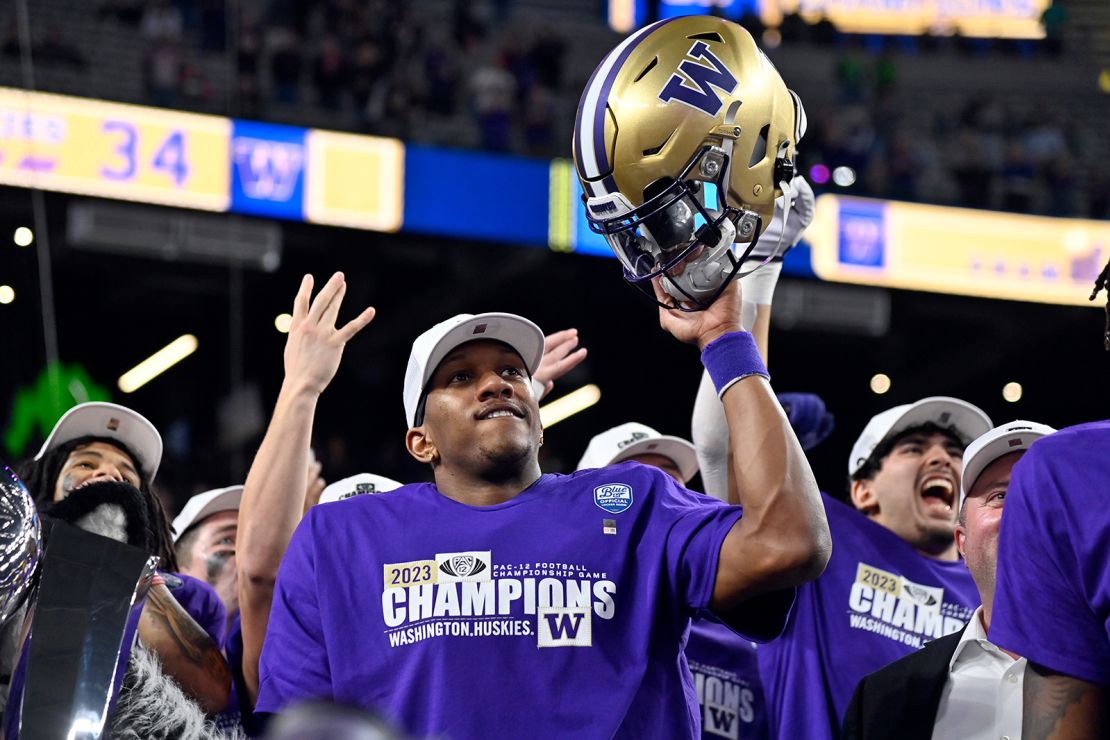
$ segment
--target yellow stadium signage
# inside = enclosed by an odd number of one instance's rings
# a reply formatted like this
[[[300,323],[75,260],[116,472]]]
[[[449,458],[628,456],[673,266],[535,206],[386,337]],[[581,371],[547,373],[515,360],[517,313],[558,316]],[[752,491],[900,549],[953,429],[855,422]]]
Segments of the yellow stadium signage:
[[[1096,276],[1110,255],[1110,222],[1056,218],[827,195],[818,197],[814,220],[804,235],[811,247],[814,272],[823,280],[906,289],[1065,305],[1090,305],[1087,299]]]
[[[230,202],[229,157],[230,119],[10,89],[0,88],[0,183],[10,185],[216,211],[226,211]]]

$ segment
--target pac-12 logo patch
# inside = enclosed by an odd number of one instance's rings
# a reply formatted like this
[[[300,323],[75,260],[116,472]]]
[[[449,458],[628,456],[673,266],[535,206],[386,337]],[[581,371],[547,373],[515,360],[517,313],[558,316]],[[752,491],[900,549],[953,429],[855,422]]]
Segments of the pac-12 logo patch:
[[[491,551],[472,551],[471,552],[436,554],[436,563],[439,583],[474,582],[491,580]]]
[[[594,496],[595,504],[600,508],[610,513],[617,514],[626,510],[633,504],[633,496],[631,486],[613,483],[600,486],[594,489]]]

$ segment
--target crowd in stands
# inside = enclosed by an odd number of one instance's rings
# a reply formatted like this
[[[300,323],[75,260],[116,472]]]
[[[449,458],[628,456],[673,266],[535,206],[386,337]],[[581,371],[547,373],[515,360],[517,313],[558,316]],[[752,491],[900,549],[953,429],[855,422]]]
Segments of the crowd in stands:
[[[858,63],[845,61],[840,67],[840,94],[834,104],[813,106],[813,129],[804,149],[805,164],[823,163],[830,171],[840,166],[850,167],[858,177],[846,192],[902,200],[1058,216],[1084,216],[1101,219],[1110,215],[1110,191],[1106,177],[1089,163],[1095,159],[1097,140],[1087,125],[1027,100],[1004,99],[985,91],[969,95],[948,106],[941,104],[917,112],[907,96],[894,93],[896,74],[889,59],[875,64],[871,90],[859,81]]]
[[[583,81],[567,71],[569,55],[583,51],[566,32],[506,0],[485,4],[459,0],[425,8],[399,0],[269,0],[230,22],[223,0],[104,0],[97,9],[100,19],[134,28],[143,42],[142,73],[146,97],[151,104],[414,139],[428,143],[542,157],[566,156],[573,112]],[[1067,120],[1032,101],[965,90],[962,102],[935,104],[924,114],[914,103],[914,91],[901,88],[899,68],[911,58],[941,50],[967,56],[970,63],[990,64],[1013,57],[1060,54],[1064,11],[1057,3],[1045,15],[1048,38],[1041,42],[925,37],[845,36],[826,21],[811,25],[792,15],[769,36],[758,19],[747,17],[743,22],[776,55],[797,44],[838,49],[838,98],[825,106],[809,101],[815,126],[803,152],[803,166],[851,167],[857,177],[846,192],[909,200],[1065,216],[1105,217],[1110,211],[1110,178],[1089,164],[1096,135],[1081,121]],[[37,62],[85,69],[88,60],[53,26],[35,40]],[[226,57],[229,42],[234,43],[225,96],[203,60]],[[2,49],[11,58],[20,53],[14,20]],[[805,100],[806,81],[796,83]]]
[[[424,20],[410,4],[389,0],[365,3],[331,0],[317,3],[272,3],[264,29],[251,19],[244,23],[238,40],[238,92],[243,110],[264,115],[271,103],[280,106],[312,106],[329,114],[337,127],[378,134],[406,136],[417,119],[432,118],[445,121],[464,116],[476,125],[479,138],[471,143],[487,150],[553,156],[558,152],[552,99],[563,90],[563,60],[566,44],[554,29],[511,24],[504,17],[505,5],[495,18],[483,19],[468,2],[455,2],[447,23]]]

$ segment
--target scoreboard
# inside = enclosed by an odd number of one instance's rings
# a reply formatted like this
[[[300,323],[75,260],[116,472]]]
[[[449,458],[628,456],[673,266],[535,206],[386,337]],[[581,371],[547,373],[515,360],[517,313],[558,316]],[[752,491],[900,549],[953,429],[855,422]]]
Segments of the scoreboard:
[[[229,207],[228,166],[231,120],[221,118],[0,88],[0,183],[223,212]]]
[[[401,227],[404,171],[404,146],[399,140],[343,134],[4,88],[0,88],[0,184],[220,212],[227,211],[394,232]]]

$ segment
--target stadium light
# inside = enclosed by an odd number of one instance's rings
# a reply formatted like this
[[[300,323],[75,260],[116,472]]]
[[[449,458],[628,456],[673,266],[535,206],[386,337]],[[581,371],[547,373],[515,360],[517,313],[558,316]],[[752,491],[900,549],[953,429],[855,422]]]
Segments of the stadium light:
[[[1021,399],[1023,394],[1023,389],[1020,383],[1011,381],[1004,385],[1002,392],[1003,398],[1008,402],[1015,403]]]
[[[29,227],[21,226],[14,231],[13,240],[16,246],[23,247],[27,247],[33,242],[34,236],[32,231]]]
[[[284,334],[289,332],[292,321],[292,316],[287,313],[281,313],[275,319],[274,324],[277,331]]]
[[[198,345],[197,338],[193,335],[187,334],[178,338],[122,375],[118,381],[118,388],[125,393],[131,393],[144,385],[195,351]]]
[[[851,167],[845,166],[837,166],[832,173],[832,179],[835,185],[846,188],[852,186],[856,181],[856,173]]]
[[[870,381],[870,388],[875,394],[882,395],[889,391],[891,386],[891,380],[889,376],[882,373],[878,373],[873,376]]]
[[[548,428],[563,420],[592,406],[598,402],[601,396],[600,388],[594,384],[588,384],[539,408],[541,423],[544,428]]]
[[[10,285],[0,285],[0,304],[6,305],[12,303],[15,298],[15,291]]]

